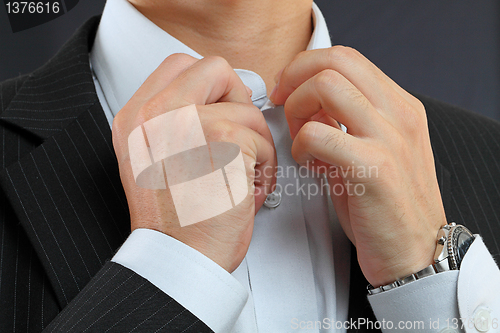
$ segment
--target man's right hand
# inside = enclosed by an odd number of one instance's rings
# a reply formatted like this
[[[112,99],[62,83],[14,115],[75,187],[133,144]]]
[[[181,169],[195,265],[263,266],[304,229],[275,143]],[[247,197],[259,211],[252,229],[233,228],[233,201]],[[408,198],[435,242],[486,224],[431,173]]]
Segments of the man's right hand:
[[[171,236],[202,253],[225,269],[230,272],[237,268],[246,254],[251,239],[255,214],[262,205],[275,182],[276,156],[272,137],[261,111],[252,104],[249,92],[235,72],[224,59],[217,57],[210,57],[199,60],[183,54],[174,54],[166,59],[150,76],[113,120],[113,143],[119,165],[121,179],[127,198],[131,219],[131,229],[144,228],[153,229]],[[135,182],[129,155],[128,140],[129,134],[137,127],[157,116],[196,103],[198,113],[207,142],[230,142],[238,145],[242,151],[249,189],[249,194],[239,205],[224,213],[204,221],[183,227],[180,226],[169,189],[165,190],[152,190],[139,187]],[[207,194],[212,190],[206,187]]]

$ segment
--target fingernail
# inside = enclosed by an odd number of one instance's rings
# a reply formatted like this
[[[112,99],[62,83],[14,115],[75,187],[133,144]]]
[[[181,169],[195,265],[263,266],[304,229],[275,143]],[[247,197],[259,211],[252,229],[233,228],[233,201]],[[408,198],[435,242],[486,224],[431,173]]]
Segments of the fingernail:
[[[252,97],[253,92],[249,87],[245,85],[247,91],[250,97]]]
[[[276,84],[271,93],[270,94],[269,99],[272,100],[270,101],[274,103],[274,99],[277,91],[278,85],[280,83]]]
[[[284,69],[284,68],[282,69],[278,72],[274,78],[275,83],[278,83],[282,73]]]

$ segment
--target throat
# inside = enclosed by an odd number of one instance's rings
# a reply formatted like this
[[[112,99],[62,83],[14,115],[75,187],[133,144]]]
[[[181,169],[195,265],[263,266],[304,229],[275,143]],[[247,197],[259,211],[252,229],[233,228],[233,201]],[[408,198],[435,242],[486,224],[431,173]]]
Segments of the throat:
[[[288,64],[297,54],[306,49],[311,37],[313,27],[312,22],[312,1],[308,0],[238,0],[231,1],[225,0],[195,0],[187,2],[180,0],[163,1],[143,0],[129,0],[141,13],[162,29],[204,57],[209,56],[220,56],[226,59],[233,68],[245,69],[255,72],[261,76],[266,84],[268,95],[275,85],[274,78],[278,71]]]

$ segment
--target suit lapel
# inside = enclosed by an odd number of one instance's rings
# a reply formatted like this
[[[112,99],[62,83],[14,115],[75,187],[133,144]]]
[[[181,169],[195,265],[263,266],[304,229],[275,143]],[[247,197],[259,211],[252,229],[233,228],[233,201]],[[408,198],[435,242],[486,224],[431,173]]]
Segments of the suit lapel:
[[[42,67],[31,74],[18,91],[6,110],[1,114],[0,119],[23,130],[42,140],[50,137],[60,131],[81,113],[99,102],[96,94],[90,69],[88,54],[93,41],[98,23],[97,17],[86,22],[50,61]]]
[[[111,140],[111,130],[97,98],[89,65],[88,54],[99,19],[95,18],[86,23],[49,63],[29,77],[0,118],[8,126],[17,128],[24,136],[33,138],[37,145],[35,149],[21,152],[20,159],[3,170],[1,176],[2,185],[17,215],[37,253],[48,275],[61,307],[70,302],[83,288],[124,241],[130,228],[127,204],[120,181],[117,163]]]

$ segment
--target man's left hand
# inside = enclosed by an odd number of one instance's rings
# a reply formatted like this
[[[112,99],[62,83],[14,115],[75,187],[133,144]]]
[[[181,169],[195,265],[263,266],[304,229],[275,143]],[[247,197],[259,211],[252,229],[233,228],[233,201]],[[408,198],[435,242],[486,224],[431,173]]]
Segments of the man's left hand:
[[[307,165],[311,168],[326,167],[333,203],[342,227],[357,249],[358,262],[367,280],[375,287],[387,284],[424,268],[433,262],[437,231],[446,223],[446,219],[438,185],[427,125],[426,112],[421,102],[401,88],[361,54],[352,48],[337,46],[331,48],[301,52],[278,76],[279,81],[270,98],[277,105],[283,104],[293,141],[292,156],[301,165]],[[348,129],[346,134],[341,130],[337,122],[344,124]]]

